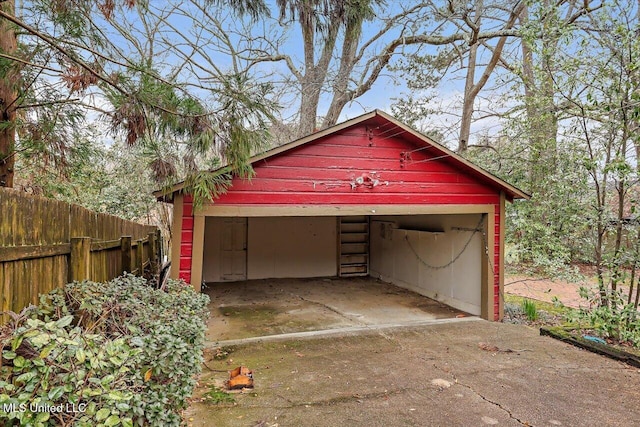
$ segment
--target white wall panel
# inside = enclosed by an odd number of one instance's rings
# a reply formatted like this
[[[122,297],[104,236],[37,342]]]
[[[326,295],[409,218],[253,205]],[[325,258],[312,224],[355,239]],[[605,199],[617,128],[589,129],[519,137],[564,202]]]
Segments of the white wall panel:
[[[422,216],[389,216],[372,219],[371,250],[371,274],[382,279],[414,291],[475,315],[480,315],[482,278],[481,273],[482,237],[480,233],[476,233],[456,228],[476,228],[480,219],[480,215],[426,215]],[[375,232],[381,223],[392,224],[394,228],[391,234]],[[456,262],[444,268],[435,268],[445,265],[460,253]],[[468,246],[462,251],[468,241]]]
[[[335,276],[337,271],[337,256],[336,217],[261,217],[249,218],[248,237],[248,279],[299,277],[312,277]]]

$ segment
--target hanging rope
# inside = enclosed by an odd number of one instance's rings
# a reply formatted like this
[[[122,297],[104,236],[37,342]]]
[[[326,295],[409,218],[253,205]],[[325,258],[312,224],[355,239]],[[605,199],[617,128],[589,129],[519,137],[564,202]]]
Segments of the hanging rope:
[[[483,216],[481,215],[480,221],[469,238],[466,242],[461,251],[450,261],[444,265],[436,266],[428,263],[422,259],[411,243],[406,233],[404,237],[409,247],[414,254],[417,259],[426,267],[435,270],[443,269],[448,267],[455,263],[462,255],[466,250],[470,244],[473,238],[478,232],[478,231],[482,231],[481,227],[483,222]],[[480,232],[483,236],[483,242],[487,242],[484,237],[484,232]],[[485,243],[485,251],[487,249]]]

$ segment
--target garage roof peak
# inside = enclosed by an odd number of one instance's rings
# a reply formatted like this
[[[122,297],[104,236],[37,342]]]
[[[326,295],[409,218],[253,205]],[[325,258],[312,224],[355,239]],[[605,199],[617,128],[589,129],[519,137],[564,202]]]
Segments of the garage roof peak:
[[[374,142],[374,130],[385,129],[379,133],[385,134],[384,138],[401,136],[417,148],[401,153],[400,162],[410,161],[411,153],[429,149],[433,160],[442,160],[451,163],[461,170],[476,176],[490,185],[498,188],[506,194],[510,200],[517,199],[529,199],[530,195],[468,160],[427,136],[404,124],[385,112],[377,109],[327,128],[253,156],[248,160],[252,165],[258,162],[266,160],[294,149],[311,143],[360,125],[367,125],[370,139]],[[184,190],[184,180],[167,190],[159,190],[153,193],[158,198]],[[209,171],[214,174],[218,169]]]

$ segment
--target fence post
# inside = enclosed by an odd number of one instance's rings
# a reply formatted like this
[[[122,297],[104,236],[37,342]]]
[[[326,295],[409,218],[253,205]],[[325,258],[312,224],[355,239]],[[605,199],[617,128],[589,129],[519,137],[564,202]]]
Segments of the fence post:
[[[143,239],[139,239],[138,241],[137,239],[137,244],[136,251],[137,249],[138,274],[140,277],[144,276],[144,243]]]
[[[91,272],[91,237],[76,237],[71,239],[71,250],[69,274],[70,281],[76,281],[89,280]]]
[[[121,236],[121,253],[122,273],[127,272],[132,273],[132,236]]]
[[[151,231],[148,235],[149,246],[149,250],[150,268],[151,269],[157,268],[158,261],[157,254],[157,246],[158,244],[156,238],[156,233]]]
[[[160,270],[164,261],[163,256],[163,246],[164,244],[161,231],[158,227],[158,229],[156,229],[156,249],[157,251],[156,256],[158,261],[159,267]]]

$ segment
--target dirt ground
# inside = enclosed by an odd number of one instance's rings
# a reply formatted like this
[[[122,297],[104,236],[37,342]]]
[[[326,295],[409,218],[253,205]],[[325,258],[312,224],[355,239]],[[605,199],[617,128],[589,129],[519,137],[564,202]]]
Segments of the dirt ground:
[[[579,291],[580,287],[584,287],[597,293],[597,281],[595,268],[591,266],[581,265],[578,268],[580,273],[583,277],[581,281],[577,282],[571,282],[556,278],[545,278],[514,274],[507,274],[505,278],[505,293],[516,295],[547,302],[553,302],[554,297],[556,298],[566,306],[574,308],[585,307],[589,306],[589,302],[579,296]],[[629,287],[619,283],[618,288],[623,294],[628,293]]]
[[[505,279],[505,293],[516,295],[547,302],[553,302],[554,296],[566,306],[574,308],[578,308],[587,304],[585,300],[579,296],[578,290],[582,286],[592,288],[596,288],[596,283],[573,283],[558,279],[540,278],[516,275],[507,275]]]
[[[213,359],[214,351],[209,351],[196,400],[186,414],[192,426],[401,426],[479,426],[483,425],[546,426],[633,426],[640,417],[640,370],[539,335],[538,330],[523,326],[472,320],[393,330],[378,331],[328,338],[255,343],[225,349],[229,353],[224,360]],[[241,365],[253,369],[256,388],[222,399],[214,387],[221,387],[229,369]],[[202,400],[209,391],[214,398]]]

